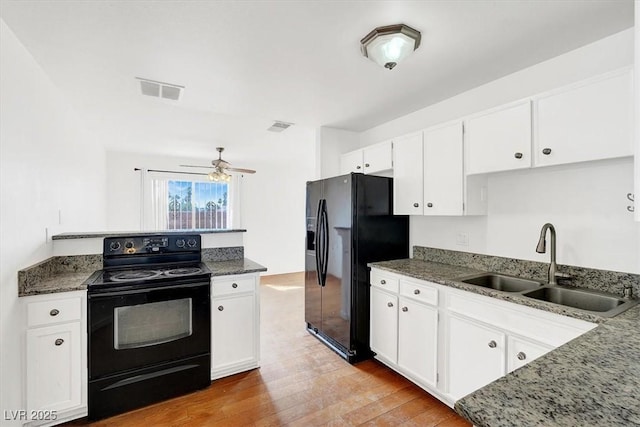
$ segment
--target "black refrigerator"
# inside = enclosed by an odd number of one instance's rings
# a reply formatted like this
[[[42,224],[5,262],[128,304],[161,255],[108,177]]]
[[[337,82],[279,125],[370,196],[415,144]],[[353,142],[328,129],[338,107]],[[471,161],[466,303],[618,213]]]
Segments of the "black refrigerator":
[[[308,331],[349,362],[353,363],[370,357],[369,338],[369,269],[366,263],[385,260],[409,258],[409,216],[393,216],[393,182],[391,178],[353,173],[345,175],[307,183],[306,204],[305,291],[305,320]]]

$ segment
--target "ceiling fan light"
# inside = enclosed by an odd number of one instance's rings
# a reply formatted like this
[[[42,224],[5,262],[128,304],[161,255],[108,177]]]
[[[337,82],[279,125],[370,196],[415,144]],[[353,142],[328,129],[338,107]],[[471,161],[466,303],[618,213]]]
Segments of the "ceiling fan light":
[[[376,28],[361,40],[361,49],[364,56],[384,67],[388,69],[392,69],[401,61],[408,56],[419,47],[421,38],[420,32],[403,24],[399,24]]]

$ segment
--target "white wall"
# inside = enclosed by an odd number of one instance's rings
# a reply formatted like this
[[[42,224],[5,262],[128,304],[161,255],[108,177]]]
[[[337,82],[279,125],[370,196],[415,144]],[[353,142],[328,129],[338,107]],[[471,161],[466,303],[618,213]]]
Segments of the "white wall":
[[[255,169],[258,173],[245,176],[242,183],[241,206],[241,222],[233,227],[247,229],[243,236],[246,256],[268,268],[268,274],[277,274],[304,270],[305,206],[305,181],[316,179],[316,140],[314,130],[296,125],[279,134],[266,133],[260,141],[245,141],[241,144],[225,147],[224,158],[232,162],[234,166]],[[107,156],[108,185],[107,189],[108,211],[108,229],[115,231],[140,230],[140,172],[135,172],[134,168],[169,170],[181,170],[177,165],[184,164],[207,165],[211,159],[196,159],[110,151]],[[212,156],[218,154],[212,149]]]
[[[0,167],[1,208],[0,235],[0,318],[1,326],[0,365],[2,382],[0,405],[2,411],[25,409],[22,405],[21,374],[22,347],[21,334],[24,323],[20,309],[22,301],[17,299],[17,270],[52,256],[52,243],[46,240],[46,228],[51,233],[94,230],[105,228],[105,158],[103,150],[91,134],[83,129],[83,120],[65,101],[61,94],[4,22],[0,20]]]
[[[547,222],[553,222],[558,232],[558,262],[573,265],[640,273],[640,224],[632,222],[632,216],[626,209],[626,194],[633,191],[633,161],[629,158],[624,159],[490,175],[488,188],[489,194],[488,216],[482,217],[411,217],[411,244],[548,262],[550,254],[536,254],[535,247],[542,225]],[[520,71],[364,132],[360,136],[360,145],[364,146],[483,110],[629,65],[633,63],[633,28]],[[456,245],[457,233],[466,233],[469,237],[469,246]]]

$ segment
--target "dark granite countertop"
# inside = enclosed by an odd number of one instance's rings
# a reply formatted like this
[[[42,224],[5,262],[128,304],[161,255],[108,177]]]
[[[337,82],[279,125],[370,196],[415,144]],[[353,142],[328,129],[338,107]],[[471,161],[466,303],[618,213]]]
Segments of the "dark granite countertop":
[[[497,427],[528,426],[640,426],[640,400],[637,395],[640,385],[640,305],[609,319],[572,309],[462,283],[452,279],[481,272],[470,268],[413,259],[371,263],[374,267],[404,275],[569,316],[600,323],[598,327],[503,377],[457,401],[455,405],[456,411],[477,426]]]
[[[113,237],[122,236],[130,237],[152,235],[164,235],[173,233],[186,235],[193,234],[195,235],[221,233],[229,233],[246,232],[246,229],[227,229],[221,230],[217,229],[215,230],[192,230],[160,231],[151,231],[143,232],[109,231],[87,232],[70,232],[58,234],[51,237],[52,240],[77,239]]]
[[[247,258],[237,259],[221,261],[205,261],[206,264],[212,272],[212,277],[218,276],[242,274],[267,271],[267,268]]]

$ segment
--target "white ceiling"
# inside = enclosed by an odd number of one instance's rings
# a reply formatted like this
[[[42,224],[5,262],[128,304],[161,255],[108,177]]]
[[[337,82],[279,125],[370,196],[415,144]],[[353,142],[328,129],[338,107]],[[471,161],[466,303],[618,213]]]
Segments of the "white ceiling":
[[[0,15],[59,88],[86,118],[91,128],[109,148],[187,154],[214,153],[212,147],[273,138],[264,131],[275,120],[284,120],[309,129],[326,126],[362,131],[500,77],[633,26],[633,0],[501,1],[470,0],[462,1],[0,1]],[[422,44],[416,52],[390,72],[360,55],[359,40],[376,26],[404,23],[422,31]],[[174,103],[140,95],[136,76],[187,86],[180,102]]]

